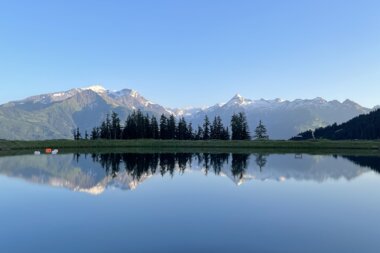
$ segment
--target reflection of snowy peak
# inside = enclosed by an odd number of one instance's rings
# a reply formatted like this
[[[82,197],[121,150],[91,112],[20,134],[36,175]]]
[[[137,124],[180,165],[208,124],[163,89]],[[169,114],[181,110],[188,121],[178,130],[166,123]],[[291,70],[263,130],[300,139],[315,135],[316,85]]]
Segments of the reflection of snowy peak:
[[[132,190],[136,188],[138,184],[142,182],[150,176],[146,174],[138,180],[135,179],[125,171],[118,173],[116,177],[107,174],[100,164],[92,161],[91,158],[80,158],[79,163],[74,160],[72,155],[47,156],[44,155],[40,156],[34,156],[10,157],[0,157],[0,174],[12,177],[21,178],[33,183],[48,185],[55,187],[67,188],[73,191],[84,192],[96,195],[103,193],[108,188],[118,188],[124,190]]]

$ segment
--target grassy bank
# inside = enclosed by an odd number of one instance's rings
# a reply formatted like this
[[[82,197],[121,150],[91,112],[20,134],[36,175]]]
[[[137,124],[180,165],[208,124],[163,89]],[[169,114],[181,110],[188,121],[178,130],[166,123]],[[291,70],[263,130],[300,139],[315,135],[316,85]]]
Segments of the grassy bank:
[[[79,141],[65,140],[48,140],[44,141],[0,141],[0,151],[42,150],[46,148],[53,148],[73,150],[96,149],[132,149],[169,150],[192,150],[190,151],[221,150],[231,152],[238,150],[248,151],[263,150],[280,150],[292,152],[300,152],[316,150],[323,151],[328,151],[350,150],[355,151],[364,150],[376,152],[380,152],[380,141],[329,141],[325,140],[317,141],[219,141],[215,140],[209,141],[189,141],[167,140],[105,140],[87,141],[83,140]]]

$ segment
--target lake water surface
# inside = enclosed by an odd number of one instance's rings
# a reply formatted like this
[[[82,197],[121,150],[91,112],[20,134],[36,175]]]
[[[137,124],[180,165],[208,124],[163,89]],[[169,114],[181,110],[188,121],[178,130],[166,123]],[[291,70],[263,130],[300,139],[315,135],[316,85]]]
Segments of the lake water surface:
[[[303,252],[345,252],[380,253],[380,156],[330,156],[291,154],[227,154],[156,153],[144,154],[138,153],[104,154],[74,154],[30,156],[29,155],[0,157],[0,252],[8,253],[19,252],[176,252]]]

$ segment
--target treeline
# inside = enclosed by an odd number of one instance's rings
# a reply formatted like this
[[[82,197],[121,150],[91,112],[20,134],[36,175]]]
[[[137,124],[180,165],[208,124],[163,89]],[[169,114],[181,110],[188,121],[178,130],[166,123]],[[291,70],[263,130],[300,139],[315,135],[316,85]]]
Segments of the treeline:
[[[335,124],[322,128],[317,128],[314,132],[310,130],[302,133],[297,136],[292,138],[292,140],[322,139],[339,140],[371,140],[380,139],[380,109],[367,114],[361,115],[352,119],[346,123],[340,124]]]
[[[105,120],[98,127],[94,127],[89,135],[86,131],[83,137],[92,140],[103,139],[107,139],[114,140],[121,139],[125,140],[130,139],[148,139],[179,140],[250,140],[251,136],[249,130],[247,119],[244,113],[234,114],[231,119],[231,130],[223,125],[221,117],[217,116],[211,121],[206,115],[202,126],[198,126],[194,129],[191,123],[188,123],[183,117],[177,120],[174,115],[166,116],[163,113],[159,119],[154,116],[145,115],[139,110],[129,115],[124,123],[122,123],[117,113],[112,112],[111,116],[107,115]],[[74,140],[78,140],[83,139],[79,128],[73,131]]]

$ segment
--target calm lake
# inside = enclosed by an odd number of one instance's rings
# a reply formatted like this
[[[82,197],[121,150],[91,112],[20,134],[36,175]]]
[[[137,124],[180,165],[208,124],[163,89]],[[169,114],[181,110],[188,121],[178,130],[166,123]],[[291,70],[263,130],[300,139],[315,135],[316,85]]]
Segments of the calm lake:
[[[148,154],[132,153],[100,153],[96,154],[71,154],[34,156],[30,155],[0,157],[0,252],[8,253],[19,252],[102,252],[182,252],[275,252],[304,253],[315,252],[380,253],[380,156],[329,156],[297,154],[232,154],[152,153]]]

